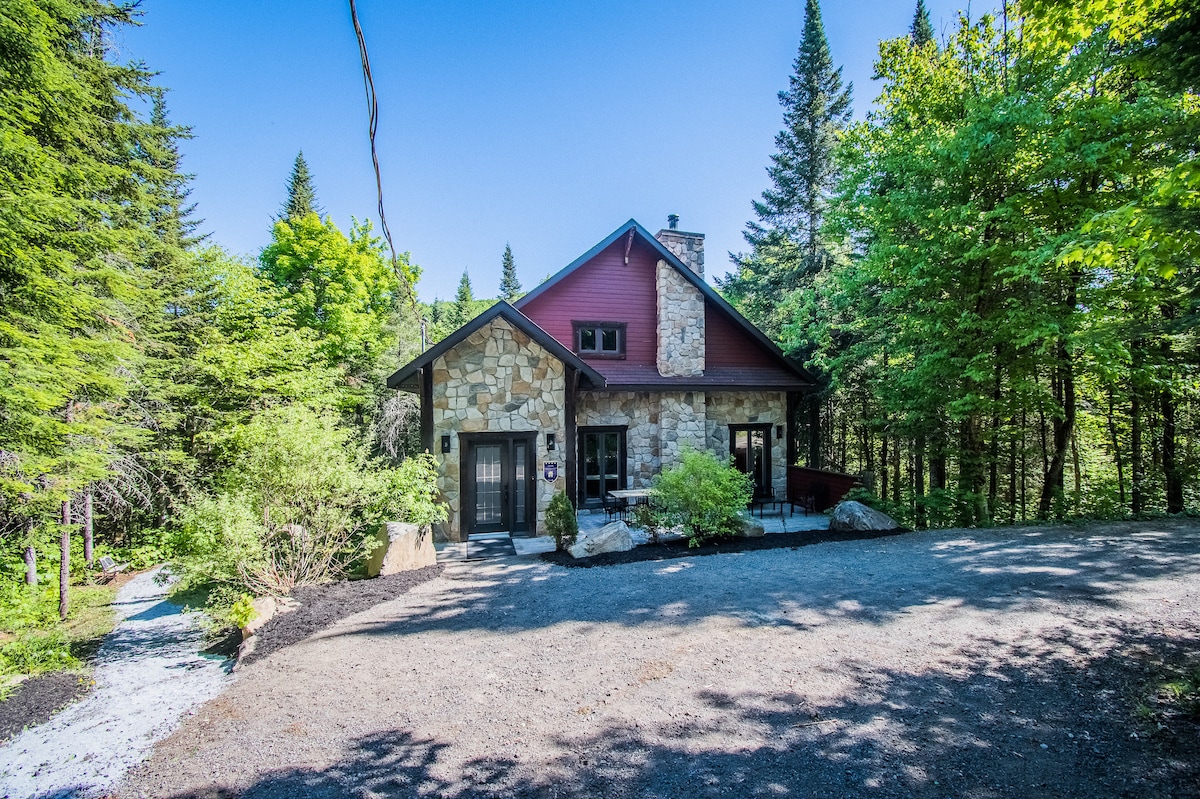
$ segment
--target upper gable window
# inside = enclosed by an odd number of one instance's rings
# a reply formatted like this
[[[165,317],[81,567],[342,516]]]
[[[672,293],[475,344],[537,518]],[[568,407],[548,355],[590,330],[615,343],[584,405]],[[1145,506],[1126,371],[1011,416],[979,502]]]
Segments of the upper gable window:
[[[584,357],[607,358],[625,358],[626,324],[613,322],[573,322],[575,352]]]

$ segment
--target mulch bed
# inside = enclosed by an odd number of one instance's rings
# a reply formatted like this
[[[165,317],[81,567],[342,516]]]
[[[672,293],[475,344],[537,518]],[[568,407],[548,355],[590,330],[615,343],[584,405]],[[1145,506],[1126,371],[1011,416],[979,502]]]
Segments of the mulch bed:
[[[891,531],[845,531],[815,530],[787,533],[774,533],[756,538],[728,538],[691,548],[686,539],[674,539],[655,544],[645,544],[624,552],[604,553],[577,560],[566,551],[542,552],[541,558],[550,563],[573,568],[586,568],[699,556],[799,547],[834,541],[866,540],[899,535],[910,531],[902,528]]]
[[[82,698],[94,688],[94,683],[89,676],[76,672],[54,672],[27,679],[14,688],[9,698],[0,703],[0,742],[6,741],[27,727],[45,722],[64,707]]]
[[[302,605],[297,611],[276,615],[254,635],[258,640],[252,652],[242,662],[251,663],[287,646],[294,644],[328,627],[341,619],[402,595],[418,585],[438,577],[442,573],[443,565],[437,564],[420,569],[372,579],[344,581],[296,589],[291,595]]]

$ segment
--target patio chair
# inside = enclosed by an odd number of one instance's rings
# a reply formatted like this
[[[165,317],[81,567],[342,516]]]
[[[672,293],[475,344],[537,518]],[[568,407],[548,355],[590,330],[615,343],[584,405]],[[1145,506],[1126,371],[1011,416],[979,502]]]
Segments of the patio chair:
[[[602,503],[604,511],[606,515],[606,521],[611,522],[616,517],[625,522],[628,509],[628,502],[622,498],[611,497],[606,493],[602,498]]]

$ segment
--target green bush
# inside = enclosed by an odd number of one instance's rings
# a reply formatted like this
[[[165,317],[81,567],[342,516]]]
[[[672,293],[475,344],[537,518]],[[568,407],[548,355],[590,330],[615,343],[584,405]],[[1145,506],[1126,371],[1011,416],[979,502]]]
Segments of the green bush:
[[[559,492],[553,496],[547,508],[545,519],[546,533],[554,537],[557,550],[565,550],[575,542],[578,534],[578,525],[575,510],[565,492]]]
[[[172,569],[183,578],[179,591],[205,588],[210,592],[209,607],[215,616],[226,621],[240,595],[285,595],[295,587],[337,579],[365,558],[377,541],[371,531],[380,521],[397,520],[426,525],[446,518],[445,506],[438,504],[434,464],[429,456],[418,456],[393,469],[373,458],[333,416],[298,407],[269,410],[222,436],[217,443],[223,466],[212,494],[195,497],[181,513],[180,523],[163,544],[175,555]]]
[[[680,463],[663,471],[655,480],[651,496],[651,510],[654,526],[663,529],[678,529],[689,538],[689,545],[698,546],[705,541],[729,536],[737,532],[742,523],[742,513],[752,498],[753,490],[752,478],[738,470],[729,461],[723,462],[710,453],[685,449],[681,455]]]
[[[0,647],[0,675],[33,674],[77,668],[81,666],[80,661],[71,654],[71,644],[64,630],[52,630],[24,633]]]

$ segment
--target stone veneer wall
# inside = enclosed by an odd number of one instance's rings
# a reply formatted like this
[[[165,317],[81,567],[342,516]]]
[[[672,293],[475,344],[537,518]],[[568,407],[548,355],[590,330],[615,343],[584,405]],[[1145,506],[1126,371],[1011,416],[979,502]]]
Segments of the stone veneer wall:
[[[750,392],[712,393],[707,394],[706,423],[706,435],[711,449],[721,457],[727,457],[730,451],[729,425],[752,424],[768,424],[772,426],[770,443],[772,466],[772,482],[777,497],[786,496],[786,441],[775,438],[774,425],[786,424],[787,397],[785,392],[748,391]]]
[[[459,433],[492,432],[536,432],[537,525],[540,532],[547,506],[554,493],[565,489],[565,454],[561,448],[552,455],[545,450],[546,433],[555,433],[558,441],[565,442],[566,421],[565,417],[566,377],[563,363],[507,321],[501,318],[475,332],[458,346],[433,362],[433,422],[435,442],[447,433],[453,437],[450,453],[434,453],[439,462],[439,488],[450,509],[449,518],[438,532],[439,537],[461,541],[462,525],[460,466],[465,453]],[[541,464],[546,460],[560,461],[559,479],[552,485],[541,478]]]
[[[629,488],[646,488],[661,468],[660,413],[657,395],[646,392],[585,392],[579,394],[576,409],[576,426],[626,426],[627,465],[626,470]]]
[[[772,426],[785,423],[787,402],[785,392],[654,392],[582,392],[577,405],[576,422],[578,426],[621,426],[627,428],[627,475],[630,488],[646,488],[663,467],[677,464],[682,447],[686,444],[697,450],[708,450],[724,460],[729,454],[729,424],[768,424]],[[776,439],[772,428],[771,448],[773,485],[779,497],[786,493],[786,443]]]
[[[688,281],[677,269],[660,260],[656,272],[658,333],[657,352],[657,368],[661,376],[699,376],[703,374],[705,363],[705,316],[704,299],[699,289]]]

